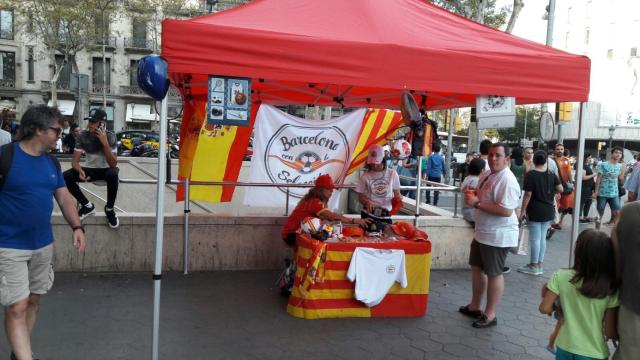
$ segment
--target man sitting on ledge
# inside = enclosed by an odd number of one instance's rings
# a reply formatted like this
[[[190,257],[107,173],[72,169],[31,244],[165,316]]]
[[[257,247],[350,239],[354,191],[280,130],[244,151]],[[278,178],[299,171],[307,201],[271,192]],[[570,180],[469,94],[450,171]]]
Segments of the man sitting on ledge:
[[[116,137],[113,133],[106,130],[107,113],[101,109],[92,109],[87,119],[89,122],[88,127],[77,138],[72,161],[72,168],[64,172],[64,177],[67,187],[72,195],[79,201],[79,215],[81,220],[95,213],[95,206],[88,200],[79,187],[78,182],[89,182],[97,180],[105,180],[107,184],[107,202],[104,209],[110,228],[116,228],[120,225],[114,209],[118,188],[117,147]],[[83,151],[86,155],[85,167],[80,165],[80,161]]]

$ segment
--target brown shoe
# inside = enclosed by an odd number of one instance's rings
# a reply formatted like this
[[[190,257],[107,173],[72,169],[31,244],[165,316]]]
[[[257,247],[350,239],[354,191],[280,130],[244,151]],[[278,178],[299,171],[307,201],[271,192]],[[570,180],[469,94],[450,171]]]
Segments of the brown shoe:
[[[556,230],[562,230],[562,226],[559,224],[552,224],[551,227]]]

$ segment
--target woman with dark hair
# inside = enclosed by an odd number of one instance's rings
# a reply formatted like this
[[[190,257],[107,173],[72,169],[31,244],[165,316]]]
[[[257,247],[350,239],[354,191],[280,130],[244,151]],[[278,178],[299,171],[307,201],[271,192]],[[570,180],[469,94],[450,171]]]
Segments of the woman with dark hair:
[[[317,217],[324,220],[337,221],[350,224],[355,224],[363,226],[368,226],[369,219],[362,219],[350,218],[333,212],[327,209],[327,203],[336,188],[331,178],[327,173],[319,176],[315,181],[315,186],[302,198],[288,218],[282,231],[282,238],[289,246],[295,246],[296,232],[300,226],[301,221],[308,217]]]
[[[524,181],[524,185],[523,210],[520,214],[520,221],[522,221],[525,215],[528,219],[530,254],[530,263],[519,268],[518,271],[524,273],[538,276],[543,274],[543,262],[546,249],[546,234],[549,227],[555,216],[554,207],[555,194],[562,192],[562,186],[558,177],[553,173],[546,170],[547,154],[544,150],[539,150],[534,153],[533,160],[534,168],[527,172]]]
[[[556,359],[609,359],[608,339],[617,340],[616,323],[616,309],[619,305],[614,257],[614,249],[610,237],[602,232],[592,229],[587,229],[580,234],[576,242],[574,264],[571,269],[562,269],[553,273],[549,281],[543,288],[543,299],[539,307],[540,313],[551,314],[554,310],[554,303],[558,298],[562,314],[562,322],[557,338]]]
[[[581,192],[579,213],[580,219],[580,223],[589,223],[590,221],[588,216],[593,200],[593,194],[595,182],[595,178],[597,175],[593,170],[593,158],[590,153],[586,152],[584,156],[584,161],[581,179],[582,179],[582,188]],[[577,161],[574,167],[577,171]]]

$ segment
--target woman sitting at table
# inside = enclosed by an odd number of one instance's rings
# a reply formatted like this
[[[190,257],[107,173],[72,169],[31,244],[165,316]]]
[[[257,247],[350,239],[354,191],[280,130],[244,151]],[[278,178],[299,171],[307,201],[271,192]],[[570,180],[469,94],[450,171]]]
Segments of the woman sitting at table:
[[[381,146],[374,144],[368,149],[368,155],[365,167],[367,171],[361,176],[355,190],[358,194],[358,199],[363,208],[361,215],[363,219],[372,218],[376,224],[381,223],[392,224],[390,216],[394,209],[394,204],[401,206],[402,202],[402,196],[400,192],[400,184],[399,177],[396,171],[386,168],[384,160],[384,151]],[[385,229],[380,228],[372,229],[370,227],[369,231],[381,231]]]
[[[282,238],[289,246],[295,246],[296,232],[300,226],[300,222],[309,217],[317,217],[323,220],[334,221],[340,221],[346,224],[355,224],[363,226],[367,226],[370,220],[366,219],[356,219],[347,217],[333,212],[326,208],[327,203],[336,188],[331,178],[328,174],[323,174],[316,179],[314,186],[300,201],[288,218],[282,231]]]

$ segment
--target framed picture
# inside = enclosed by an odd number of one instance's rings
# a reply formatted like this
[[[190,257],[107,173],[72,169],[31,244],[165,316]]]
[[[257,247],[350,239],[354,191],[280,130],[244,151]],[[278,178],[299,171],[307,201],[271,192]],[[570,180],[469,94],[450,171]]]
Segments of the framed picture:
[[[207,124],[218,125],[245,126],[250,126],[251,94],[251,79],[247,78],[228,77],[216,75],[210,75],[208,81],[208,108]]]

